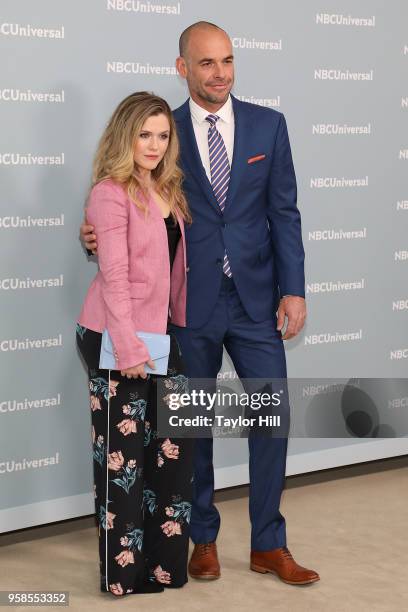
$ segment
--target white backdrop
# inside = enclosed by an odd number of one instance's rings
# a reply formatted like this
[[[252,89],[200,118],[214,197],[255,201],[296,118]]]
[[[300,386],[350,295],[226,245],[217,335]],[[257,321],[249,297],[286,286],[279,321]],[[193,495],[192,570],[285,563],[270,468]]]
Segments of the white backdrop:
[[[96,263],[87,259],[77,238],[96,143],[108,118],[117,103],[132,91],[151,90],[165,97],[174,108],[187,98],[185,85],[174,70],[179,34],[189,24],[201,18],[216,22],[231,34],[236,60],[237,78],[234,93],[238,98],[284,111],[288,124],[298,182],[307,266],[308,323],[300,337],[286,345],[290,377],[359,377],[385,381],[378,394],[378,419],[362,438],[351,432],[348,439],[298,437],[289,441],[288,474],[407,453],[407,438],[382,436],[380,426],[390,413],[407,408],[407,394],[388,381],[405,377],[408,354],[407,224],[408,206],[407,167],[408,162],[407,3],[402,0],[385,3],[380,0],[308,0],[254,0],[250,3],[209,0],[204,4],[198,1],[76,0],[55,1],[3,0],[0,24],[1,77],[0,82],[1,139],[0,146],[1,200],[0,223],[0,379],[0,530],[5,531],[93,512],[90,422],[86,377],[75,348],[75,322],[87,287],[96,270]],[[245,440],[216,441],[217,487],[247,482],[247,452]],[[231,365],[226,357],[221,374],[228,377]]]

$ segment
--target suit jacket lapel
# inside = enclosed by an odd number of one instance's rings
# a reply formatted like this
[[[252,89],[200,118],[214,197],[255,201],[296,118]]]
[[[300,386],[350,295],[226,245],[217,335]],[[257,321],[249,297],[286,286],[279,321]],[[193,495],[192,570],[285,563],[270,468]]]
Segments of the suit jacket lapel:
[[[251,131],[251,122],[250,115],[244,111],[243,105],[233,96],[231,96],[233,105],[235,126],[234,131],[234,140],[233,155],[230,179],[225,206],[224,215],[228,212],[229,203],[232,202],[238,191],[239,185],[247,164],[247,157],[245,153],[246,148],[250,139]]]
[[[200,185],[208,201],[215,209],[218,214],[222,215],[217,199],[216,199],[202,163],[195,136],[188,101],[179,109],[180,117],[176,116],[179,137],[181,142],[183,164],[188,166],[190,172],[193,174]]]

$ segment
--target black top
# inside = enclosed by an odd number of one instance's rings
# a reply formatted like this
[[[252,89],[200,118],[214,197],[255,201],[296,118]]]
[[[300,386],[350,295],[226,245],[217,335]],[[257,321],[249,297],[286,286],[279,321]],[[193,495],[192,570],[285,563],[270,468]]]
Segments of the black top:
[[[170,264],[170,271],[172,268],[178,243],[181,236],[181,231],[178,222],[174,220],[173,216],[171,214],[164,219],[166,226],[168,239],[168,243]]]

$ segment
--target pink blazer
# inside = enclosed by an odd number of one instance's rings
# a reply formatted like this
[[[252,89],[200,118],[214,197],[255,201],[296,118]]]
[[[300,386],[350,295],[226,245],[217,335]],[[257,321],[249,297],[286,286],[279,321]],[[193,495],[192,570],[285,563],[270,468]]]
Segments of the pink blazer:
[[[149,360],[146,345],[134,335],[136,331],[166,332],[169,308],[172,322],[179,326],[186,326],[186,254],[184,224],[181,216],[177,214],[182,236],[178,245],[170,279],[167,231],[160,209],[152,198],[149,203],[149,212],[147,216],[128,197],[123,188],[112,180],[104,180],[93,187],[87,205],[87,218],[90,224],[94,225],[98,243],[99,270],[88,291],[78,320],[79,324],[100,333],[107,328],[112,339],[116,355],[117,369],[122,370]]]

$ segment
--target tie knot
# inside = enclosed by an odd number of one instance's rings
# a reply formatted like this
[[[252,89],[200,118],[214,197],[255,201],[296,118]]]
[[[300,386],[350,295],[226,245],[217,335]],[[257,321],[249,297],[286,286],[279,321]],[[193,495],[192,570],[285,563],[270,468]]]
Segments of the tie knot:
[[[219,116],[213,114],[209,114],[205,119],[210,123],[211,127],[214,127],[219,118]]]

